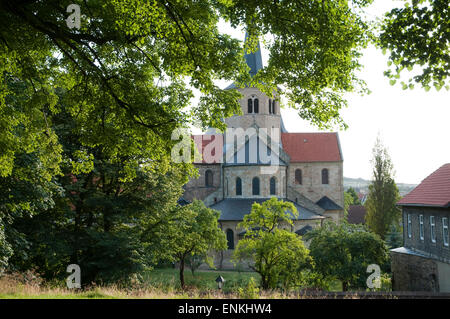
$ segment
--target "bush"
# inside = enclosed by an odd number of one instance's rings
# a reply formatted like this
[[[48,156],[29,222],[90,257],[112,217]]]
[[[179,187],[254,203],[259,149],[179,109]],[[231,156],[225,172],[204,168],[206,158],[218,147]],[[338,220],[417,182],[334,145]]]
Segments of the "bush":
[[[259,293],[260,291],[256,284],[256,283],[253,277],[251,277],[246,287],[243,288],[239,288],[238,291],[239,298],[244,299],[259,299]]]

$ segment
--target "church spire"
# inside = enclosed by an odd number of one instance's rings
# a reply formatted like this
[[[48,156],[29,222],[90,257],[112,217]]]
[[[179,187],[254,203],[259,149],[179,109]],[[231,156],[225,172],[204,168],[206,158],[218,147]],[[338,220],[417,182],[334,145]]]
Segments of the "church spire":
[[[260,44],[259,39],[258,41],[257,48],[256,52],[246,53],[245,55],[245,59],[247,64],[250,68],[250,75],[253,76],[261,69],[263,68]],[[245,38],[245,42],[247,42],[248,34],[249,33],[246,33]]]

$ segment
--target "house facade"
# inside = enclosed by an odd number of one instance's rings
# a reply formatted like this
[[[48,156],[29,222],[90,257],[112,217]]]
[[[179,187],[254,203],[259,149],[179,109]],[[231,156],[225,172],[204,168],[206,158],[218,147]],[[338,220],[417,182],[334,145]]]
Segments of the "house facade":
[[[288,132],[284,126],[277,95],[270,97],[254,87],[236,88],[243,95],[239,101],[243,115],[236,115],[224,120],[228,128],[227,132],[222,134],[210,130],[205,134],[192,137],[201,157],[195,164],[199,172],[199,177],[189,181],[185,188],[183,199],[189,202],[196,198],[202,200],[208,206],[221,212],[219,220],[220,226],[227,235],[228,249],[217,260],[219,268],[234,268],[229,260],[237,243],[245,231],[237,226],[246,214],[250,213],[252,204],[256,202],[260,203],[272,197],[290,201],[296,206],[299,216],[293,220],[294,224],[292,231],[300,235],[322,224],[323,220],[330,219],[339,222],[344,216],[343,159],[338,133],[300,133]],[[262,66],[261,52],[260,50],[245,56],[253,76]],[[235,88],[234,83],[226,89]]]
[[[424,180],[413,190],[398,202],[402,209],[404,246],[391,250],[392,263],[391,267],[393,275],[393,289],[401,291],[419,291],[450,292],[450,252],[449,239],[450,201],[450,163],[442,166]]]

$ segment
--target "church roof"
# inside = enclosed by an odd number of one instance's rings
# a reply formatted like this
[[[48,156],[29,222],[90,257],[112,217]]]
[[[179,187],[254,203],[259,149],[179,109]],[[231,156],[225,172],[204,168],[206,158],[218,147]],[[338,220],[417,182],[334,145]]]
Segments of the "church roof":
[[[338,133],[285,133],[281,132],[281,143],[283,150],[290,158],[290,163],[301,162],[334,162],[343,160],[339,142]],[[195,161],[195,163],[212,164],[218,164],[223,162],[224,143],[222,134],[193,135],[192,137],[196,143],[196,147],[200,154],[205,154],[200,161]],[[204,152],[209,149],[213,149],[212,154],[212,158],[208,159],[206,156],[211,152]],[[285,161],[280,160],[280,165],[287,165]],[[258,161],[256,164],[263,164]]]
[[[342,161],[343,159],[339,141],[338,133],[281,133],[281,140],[284,150],[290,157],[290,162],[329,162]]]
[[[250,75],[253,76],[261,69],[263,68],[262,58],[261,54],[260,43],[258,40],[257,49],[255,52],[246,53],[245,55],[245,59],[247,64],[250,68]],[[246,42],[247,40],[248,35],[246,33],[245,40]]]
[[[397,204],[403,206],[423,206],[446,207],[450,207],[450,162],[442,166],[426,178],[415,188],[401,199]]]
[[[342,210],[343,208],[337,204],[332,200],[326,196],[323,196],[320,200],[316,202],[316,204],[325,210]]]
[[[259,203],[259,205],[270,198],[227,198],[223,200],[210,206],[210,208],[220,211],[220,216],[219,221],[242,221],[245,215],[250,214],[253,203]],[[299,214],[296,220],[302,220],[321,219],[326,218],[322,216],[317,214],[312,211],[297,204],[292,202],[295,206]],[[283,199],[287,202],[289,200]]]

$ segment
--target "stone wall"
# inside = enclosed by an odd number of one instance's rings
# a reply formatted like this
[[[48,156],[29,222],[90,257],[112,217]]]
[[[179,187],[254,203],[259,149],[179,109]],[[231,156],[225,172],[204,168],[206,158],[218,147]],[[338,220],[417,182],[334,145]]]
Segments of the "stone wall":
[[[193,199],[197,199],[204,200],[209,195],[216,192],[222,188],[221,174],[222,174],[221,164],[197,164],[194,166],[198,169],[199,177],[194,179],[190,179],[188,183],[185,186],[185,192],[183,196],[185,200],[192,201]],[[213,174],[213,185],[206,187],[205,174],[207,170],[211,170]]]
[[[343,162],[313,162],[311,163],[290,163],[287,172],[288,185],[292,186],[296,191],[314,202],[316,202],[324,196],[328,197],[344,208],[343,170]],[[322,184],[322,169],[327,168],[329,172],[329,184]],[[295,181],[295,169],[302,169],[302,184],[297,184]]]
[[[282,198],[286,197],[285,177],[286,171],[286,166],[279,166],[279,169],[270,174],[264,174],[266,166],[259,166],[255,165],[251,166],[228,166],[224,168],[225,196],[227,198],[267,198],[272,196],[276,196]],[[260,195],[252,195],[252,181],[254,177],[258,177],[260,181]],[[270,195],[270,180],[272,177],[276,177],[276,195]],[[237,177],[240,177],[242,182],[242,196],[236,195],[236,181]]]
[[[237,90],[243,94],[243,98],[239,100],[241,107],[244,116],[235,116],[225,119],[225,123],[226,123],[228,127],[238,128],[240,127],[244,129],[256,125],[261,128],[271,129],[272,127],[276,128],[280,128],[281,118],[279,106],[279,101],[276,101],[276,114],[269,114],[269,97],[260,91],[256,88],[245,88],[243,89],[239,89]],[[256,114],[253,113],[251,114],[248,113],[248,100],[253,94],[259,101],[259,112]]]
[[[391,250],[391,268],[393,275],[393,281],[392,289],[396,291],[426,291],[439,292],[439,287],[438,270],[436,262],[431,259],[410,254],[393,252]]]

